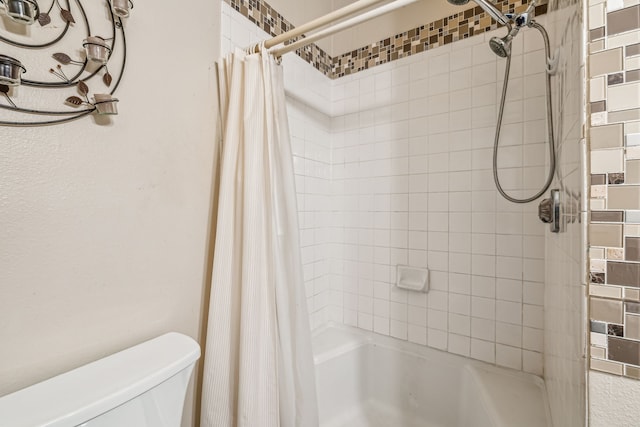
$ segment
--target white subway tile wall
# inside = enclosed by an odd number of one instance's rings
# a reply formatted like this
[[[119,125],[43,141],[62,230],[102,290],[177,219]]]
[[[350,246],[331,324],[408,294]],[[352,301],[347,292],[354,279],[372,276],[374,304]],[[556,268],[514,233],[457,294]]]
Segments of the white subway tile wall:
[[[492,179],[492,147],[504,65],[488,48],[488,40],[500,31],[474,37],[331,82],[294,55],[285,58],[286,85],[290,93],[288,104],[299,204],[304,271],[312,326],[317,327],[330,320],[384,334],[536,374],[543,374],[543,341],[523,338],[543,334],[544,244],[544,226],[536,219],[536,205],[517,206],[499,198]],[[525,155],[523,135],[540,124],[539,113],[524,121],[523,84],[512,82],[505,113],[505,128],[499,160],[501,178],[506,190],[519,197],[533,192],[545,176],[546,145],[526,146],[531,155]],[[223,47],[244,47],[267,35],[223,3],[223,19],[232,20],[222,28],[234,28]],[[400,290],[393,286],[397,263],[431,269],[431,293],[424,295]],[[514,46],[512,79],[523,79],[524,38],[518,38]],[[537,63],[532,61],[526,72],[544,83],[542,55]],[[526,89],[544,100],[544,84]],[[534,132],[528,142],[544,142],[545,132]],[[326,103],[333,117],[321,113],[318,99]],[[530,42],[528,56],[539,52],[542,45]],[[524,288],[540,290],[525,293]]]
[[[497,195],[492,176],[492,151],[496,118],[505,64],[489,50],[487,41],[499,31],[488,33],[333,81],[332,217],[331,286],[338,295],[330,302],[330,319],[462,355],[537,374],[543,374],[544,234],[544,227],[536,219],[537,205],[518,206],[507,202]],[[535,192],[545,178],[546,151],[544,125],[544,61],[539,41],[515,40],[514,59],[499,160],[501,180],[512,195],[521,196]],[[394,288],[396,264],[404,264],[431,269],[431,291],[426,296]],[[523,75],[530,75],[532,83],[525,87],[535,102],[524,101]],[[525,44],[528,56],[539,58],[523,71]]]

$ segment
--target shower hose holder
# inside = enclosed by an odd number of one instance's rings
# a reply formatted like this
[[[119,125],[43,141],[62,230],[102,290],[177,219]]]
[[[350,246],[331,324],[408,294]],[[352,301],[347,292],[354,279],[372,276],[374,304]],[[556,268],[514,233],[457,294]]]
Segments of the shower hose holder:
[[[516,36],[521,28],[534,26],[535,22],[535,11],[536,1],[530,3],[526,11],[520,14],[508,13],[504,15],[513,23],[513,27],[510,31],[507,37],[511,39]],[[546,72],[550,75],[555,75],[558,69],[559,59],[559,49],[556,49],[553,56],[546,58]]]

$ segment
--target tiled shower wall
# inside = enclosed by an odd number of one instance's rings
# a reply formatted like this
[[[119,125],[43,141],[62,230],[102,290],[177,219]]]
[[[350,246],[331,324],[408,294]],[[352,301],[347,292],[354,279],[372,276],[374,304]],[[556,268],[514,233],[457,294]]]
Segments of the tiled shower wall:
[[[622,2],[591,0],[589,10],[589,73],[591,174],[590,269],[591,369],[640,380],[640,217],[640,8],[638,1]]]
[[[541,374],[543,369],[544,229],[536,217],[535,205],[512,205],[499,198],[492,181],[491,160],[496,110],[505,64],[488,50],[488,39],[504,31],[484,34],[331,82],[292,55],[285,58],[288,104],[299,202],[305,278],[313,327],[333,320],[513,368]],[[538,35],[526,30],[515,42],[511,87],[506,110],[500,162],[504,187],[517,197],[536,190],[545,176],[544,88],[542,46]],[[223,3],[223,48],[244,47],[267,35]],[[396,263],[431,268],[432,290],[428,295],[409,294],[393,287]],[[333,118],[319,111],[330,105]],[[526,111],[529,121],[521,119]]]
[[[544,228],[537,218],[537,204],[518,205],[507,202],[497,195],[492,176],[492,145],[505,61],[497,58],[488,47],[490,37],[503,34],[505,30],[490,32],[334,81],[333,187],[332,240],[330,318],[347,324],[511,368],[543,374]],[[527,29],[515,40],[511,82],[499,160],[503,185],[511,194],[519,197],[536,192],[546,174],[544,58],[540,35]],[[393,286],[397,264],[430,268],[431,290],[428,294],[408,293]]]
[[[589,282],[591,331],[590,338],[590,421],[593,426],[620,425],[636,425],[640,412],[636,409],[640,391],[640,337],[640,257],[638,253],[640,238],[640,139],[640,6],[638,0],[624,1],[590,0],[588,5],[589,55],[588,80],[589,84],[590,118],[589,140],[591,153],[591,186],[589,238],[590,248]]]
[[[546,231],[545,328],[544,376],[554,425],[582,427],[586,425],[585,371],[586,305],[585,272],[586,246],[584,229],[586,220],[586,209],[583,192],[586,153],[583,126],[584,120],[584,56],[582,3],[578,2],[564,2],[550,1],[547,26],[550,35],[553,54],[559,58],[558,72],[553,78],[554,119],[558,152],[558,171],[552,188],[559,188],[562,207],[562,232],[557,234]]]

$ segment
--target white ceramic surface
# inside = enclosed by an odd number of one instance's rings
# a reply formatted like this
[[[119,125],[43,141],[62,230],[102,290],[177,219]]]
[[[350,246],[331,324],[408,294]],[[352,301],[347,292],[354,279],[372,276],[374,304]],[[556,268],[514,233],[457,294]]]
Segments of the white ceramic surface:
[[[390,426],[415,427],[435,426],[446,427],[535,427],[548,426],[548,409],[543,382],[539,377],[482,363],[403,341],[342,326],[333,325],[315,333],[314,346],[321,427],[359,426],[364,427]]]
[[[15,427],[65,427],[82,425],[88,427],[178,427],[181,421],[185,395],[193,367],[200,355],[200,348],[193,339],[179,333],[169,333],[6,396],[0,399],[0,425]]]

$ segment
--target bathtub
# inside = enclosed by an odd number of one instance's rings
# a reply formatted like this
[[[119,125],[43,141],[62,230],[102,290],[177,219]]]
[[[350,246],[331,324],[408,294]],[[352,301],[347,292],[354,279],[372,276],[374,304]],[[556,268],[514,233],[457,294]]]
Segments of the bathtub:
[[[448,353],[349,327],[331,325],[314,333],[313,341],[320,421],[321,427],[532,427],[551,426],[543,380],[536,376],[497,367]]]

